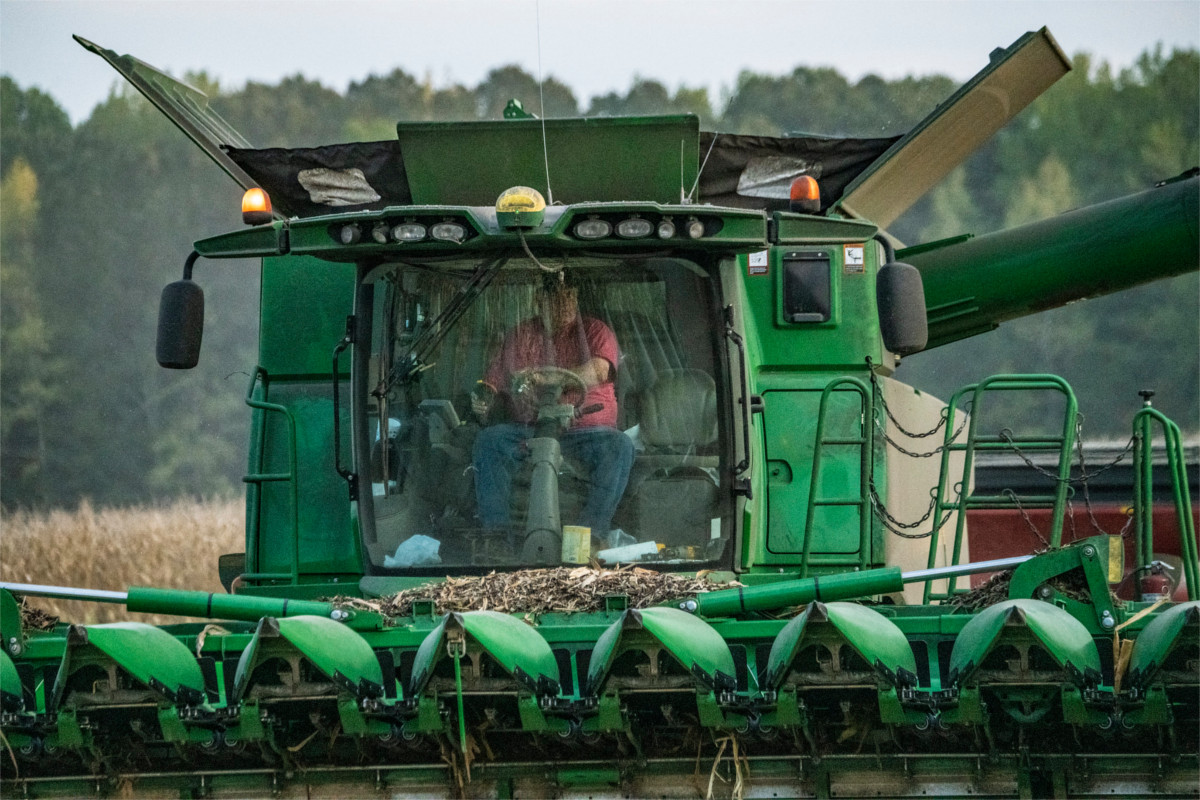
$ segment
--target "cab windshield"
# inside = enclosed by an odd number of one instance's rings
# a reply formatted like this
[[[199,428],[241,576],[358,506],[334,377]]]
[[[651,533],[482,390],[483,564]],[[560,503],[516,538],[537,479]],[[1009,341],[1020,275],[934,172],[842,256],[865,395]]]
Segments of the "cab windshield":
[[[521,255],[380,265],[366,277],[373,334],[365,384],[367,437],[361,465],[364,550],[374,572],[509,568],[597,562],[654,564],[669,569],[691,569],[723,560],[730,532],[722,411],[726,401],[716,369],[718,303],[710,275],[695,262],[678,258],[580,257],[535,260]]]

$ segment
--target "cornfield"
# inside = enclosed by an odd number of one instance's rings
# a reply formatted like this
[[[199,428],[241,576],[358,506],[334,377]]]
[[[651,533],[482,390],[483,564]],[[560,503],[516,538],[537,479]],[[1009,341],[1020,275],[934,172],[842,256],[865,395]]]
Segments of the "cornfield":
[[[161,505],[124,508],[95,508],[84,500],[76,511],[0,511],[0,576],[4,581],[122,591],[133,585],[223,592],[217,576],[217,556],[244,550],[244,512],[241,500],[181,500]],[[132,619],[157,624],[184,621],[178,617],[127,613],[122,605],[35,598],[29,598],[30,605],[70,622],[93,623]]]

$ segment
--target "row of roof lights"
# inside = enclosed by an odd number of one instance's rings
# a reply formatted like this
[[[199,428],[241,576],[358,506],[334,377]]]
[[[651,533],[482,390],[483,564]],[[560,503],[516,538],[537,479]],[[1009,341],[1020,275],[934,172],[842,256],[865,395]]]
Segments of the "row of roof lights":
[[[444,221],[430,226],[410,220],[393,225],[387,222],[379,222],[370,229],[370,236],[377,244],[419,242],[430,238],[440,241],[462,243],[467,237],[467,228],[458,222]],[[343,245],[354,245],[362,238],[362,228],[356,224],[348,224],[341,227],[338,233],[338,238]]]
[[[418,242],[428,239],[447,242],[462,243],[467,237],[467,228],[458,222],[444,221],[430,226],[411,220],[396,224],[383,221],[376,223],[370,230],[370,236],[377,244]],[[650,220],[635,216],[616,222],[615,233],[618,238],[635,239],[647,238],[656,234],[659,239],[669,239],[675,237],[678,231],[676,224],[671,218],[665,217],[656,225]],[[577,238],[585,240],[597,240],[609,237],[614,233],[613,223],[596,216],[590,216],[575,223],[572,230]],[[343,245],[357,244],[363,237],[363,227],[354,222],[342,226],[338,231],[338,238]],[[694,217],[689,217],[683,224],[683,234],[692,239],[700,239],[705,233],[704,222]]]
[[[656,233],[659,239],[672,239],[677,233],[676,223],[670,218],[665,216],[656,226],[649,220],[634,216],[617,222],[615,229],[616,235],[621,238],[630,239],[646,238]],[[613,224],[596,216],[591,216],[575,223],[572,229],[575,237],[586,240],[596,240],[609,237],[613,232]],[[705,231],[704,223],[695,217],[690,217],[684,222],[683,231],[686,236],[693,239],[701,238]]]

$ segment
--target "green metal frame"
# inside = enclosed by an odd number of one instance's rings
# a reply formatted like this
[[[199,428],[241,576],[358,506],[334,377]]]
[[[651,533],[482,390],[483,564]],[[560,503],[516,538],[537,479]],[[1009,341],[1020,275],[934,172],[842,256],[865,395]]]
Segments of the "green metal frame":
[[[72,626],[66,638],[64,652],[48,706],[56,711],[63,700],[68,678],[83,664],[110,660],[120,665],[131,677],[174,701],[187,703],[185,692],[196,698],[203,698],[204,680],[199,666],[189,648],[165,630],[141,622],[120,622],[86,626]]]
[[[288,471],[279,473],[254,472],[244,476],[243,481],[252,487],[247,497],[247,542],[260,542],[262,497],[262,484],[270,482],[287,482],[289,486],[289,497],[291,509],[291,573],[250,572],[242,575],[245,580],[252,581],[285,580],[293,584],[299,583],[300,566],[299,545],[299,506],[296,425],[293,413],[288,407],[255,398],[255,391],[260,379],[265,390],[270,378],[262,367],[256,367],[247,392],[246,404],[256,410],[282,414],[287,426],[287,455]],[[266,426],[265,422],[259,428],[259,437],[265,437]],[[262,450],[260,440],[259,457],[261,467]]]
[[[1164,437],[1174,505],[1179,526],[1181,555],[1189,600],[1200,599],[1200,564],[1197,559],[1196,527],[1192,511],[1190,490],[1183,453],[1181,432],[1177,424],[1147,404],[1134,415],[1133,425],[1136,447],[1135,458],[1134,510],[1136,529],[1136,567],[1145,567],[1153,561],[1153,462],[1151,442],[1153,426],[1157,423]]]
[[[339,684],[340,689],[359,697],[383,696],[383,679],[380,665],[369,643],[350,628],[327,617],[303,615],[287,618],[265,617],[260,620],[254,636],[239,660],[234,681],[234,697],[244,698],[252,672],[264,659],[293,651],[302,655],[324,674]]]
[[[863,380],[852,376],[844,376],[828,382],[822,392],[816,428],[803,546],[799,568],[799,576],[807,578],[816,508],[820,506],[857,506],[859,510],[859,570],[866,570],[869,565],[871,549],[871,518],[869,500],[869,488],[874,466],[874,452],[872,436],[873,395]],[[840,445],[857,446],[860,451],[860,490],[857,497],[817,499],[822,464],[823,448],[827,445]],[[860,395],[863,411],[859,437],[851,438],[825,439],[825,429],[830,398],[835,390],[846,387]]]
[[[1135,642],[1129,665],[1129,683],[1135,687],[1148,688],[1169,654],[1177,645],[1186,628],[1191,625],[1191,635],[1195,637],[1200,617],[1200,603],[1194,601],[1175,606],[1159,615],[1144,628]]]
[[[1059,665],[1073,672],[1080,678],[1100,679],[1101,663],[1093,639],[1087,628],[1068,612],[1051,604],[1031,599],[1013,599],[992,606],[973,616],[956,637],[950,663],[950,681],[971,684],[973,674],[1008,630],[1027,628]]]
[[[10,709],[10,704],[23,710],[24,703],[23,694],[20,678],[14,663],[4,648],[0,648],[0,696],[2,696],[2,708],[6,710]]]
[[[906,636],[893,622],[875,610],[855,603],[832,602],[827,604],[811,603],[801,614],[790,621],[775,639],[769,654],[765,675],[765,687],[772,690],[780,690],[794,660],[806,638],[822,639],[820,628],[825,624],[836,633],[836,638],[844,639],[879,675],[881,680],[890,686],[916,679],[916,660]],[[823,638],[831,638],[827,632]]]
[[[1053,508],[1049,543],[1054,548],[1059,548],[1070,478],[1071,456],[1075,439],[1078,404],[1073,391],[1066,381],[1058,376],[1043,374],[1018,375],[1002,374],[965,387],[954,394],[948,405],[939,482],[937,488],[927,567],[935,567],[940,523],[947,512],[958,511],[951,564],[959,564],[966,531],[966,513],[968,509],[1016,509],[1022,507],[1049,507]],[[981,496],[971,494],[969,488],[976,450],[1000,451],[1011,450],[1016,446],[1032,451],[1057,451],[1059,455],[1056,489],[1052,495],[1027,498],[1020,502],[1005,496]],[[1055,391],[1067,398],[1062,431],[1059,436],[1006,437],[980,434],[978,427],[986,394],[998,391]],[[958,484],[960,498],[956,501],[949,498],[948,486],[951,454],[963,452],[963,465]],[[966,442],[957,442],[956,418],[967,395],[971,397],[971,409]],[[946,599],[956,594],[956,578],[950,577],[945,593],[932,593],[932,581],[925,583],[922,602],[927,604],[932,600]]]
[[[1112,602],[1108,584],[1118,582],[1123,574],[1123,544],[1120,537],[1102,535],[1075,542],[1068,546],[1045,553],[1016,567],[1009,582],[1009,598],[1024,599],[1036,598],[1066,609],[1082,622],[1091,619],[1094,631],[1112,631],[1116,623],[1117,611]],[[1092,602],[1084,603],[1064,595],[1048,583],[1051,579],[1080,568]]]
[[[652,637],[694,677],[709,687],[721,687],[724,682],[731,681],[735,673],[734,662],[726,642],[714,628],[691,614],[673,608],[655,607],[641,610],[627,610],[599,638],[590,663],[587,679],[587,691],[595,695],[599,692],[617,656],[628,645],[623,634],[630,631],[644,631]],[[638,639],[635,634],[629,638]]]

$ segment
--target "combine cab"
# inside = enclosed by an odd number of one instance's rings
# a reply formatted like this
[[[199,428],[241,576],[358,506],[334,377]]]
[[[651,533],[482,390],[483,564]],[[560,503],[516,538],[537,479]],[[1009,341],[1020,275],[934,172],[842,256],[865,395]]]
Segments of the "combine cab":
[[[90,43],[246,189],[245,229],[196,242],[181,279],[164,290],[157,357],[165,367],[188,368],[199,359],[204,296],[192,272],[221,269],[221,258],[262,258],[260,351],[246,397],[251,413],[245,552],[221,558],[227,595],[133,587],[124,593],[6,584],[0,592],[5,795],[628,797],[1196,796],[1200,713],[1196,532],[1178,428],[1147,403],[1133,421],[1138,483],[1129,548],[1116,532],[1068,525],[1078,415],[1072,389],[1053,375],[993,375],[941,402],[891,378],[900,357],[994,328],[1009,318],[1197,268],[1197,177],[1187,175],[1139,194],[1009,232],[902,248],[881,230],[1070,67],[1046,30],[1023,36],[910,134],[897,140],[768,139],[701,132],[694,117],[536,120],[513,105],[503,122],[400,123],[394,140],[285,151],[251,149],[189,86]],[[30,627],[15,597],[68,596],[217,621],[213,624]],[[1045,542],[1038,553],[971,554],[967,511],[1029,512]],[[1179,547],[1166,589],[1152,520],[1152,441],[1164,440]],[[974,461],[998,452],[1036,457],[1046,484],[1017,493],[973,484]],[[1023,427],[995,419],[990,400],[1016,391],[1060,412]],[[568,603],[541,603],[550,580],[578,591]],[[485,588],[464,606],[446,589]],[[969,592],[969,575],[995,578]]]

